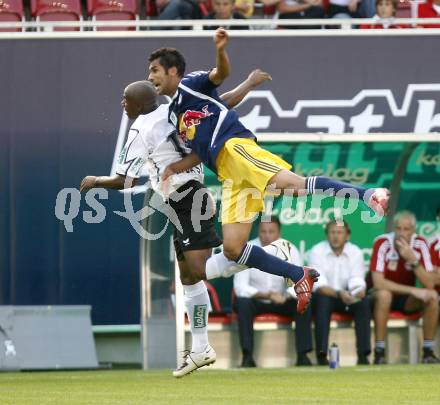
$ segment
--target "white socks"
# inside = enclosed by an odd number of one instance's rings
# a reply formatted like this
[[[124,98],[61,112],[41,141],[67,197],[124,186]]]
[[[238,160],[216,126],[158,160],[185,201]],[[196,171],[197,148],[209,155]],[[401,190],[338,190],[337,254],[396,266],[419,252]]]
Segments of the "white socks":
[[[239,264],[226,258],[222,252],[217,254],[213,255],[207,260],[205,270],[207,280],[222,277],[226,278],[230,277],[239,272],[248,268],[247,266]],[[268,253],[275,255],[277,248],[272,245],[268,245],[262,248]]]
[[[208,322],[208,315],[210,303],[209,297],[206,286],[203,281],[201,281],[193,285],[183,285],[185,306],[191,328],[192,340],[192,352],[203,352],[209,343],[208,338],[208,332],[207,328]]]
[[[235,274],[247,268],[247,266],[240,265],[233,261],[229,260],[225,257],[223,253],[219,253],[214,255],[213,255],[207,260],[205,269],[206,275],[206,279],[208,280],[221,277],[230,277]]]

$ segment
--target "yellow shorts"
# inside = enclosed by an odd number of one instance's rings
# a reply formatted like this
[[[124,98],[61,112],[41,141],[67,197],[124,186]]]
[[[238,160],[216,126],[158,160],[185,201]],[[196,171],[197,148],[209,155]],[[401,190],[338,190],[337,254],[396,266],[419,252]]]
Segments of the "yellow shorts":
[[[279,157],[259,147],[253,138],[231,138],[224,145],[219,154],[216,162],[218,179],[222,184],[222,223],[227,224],[241,222],[246,222],[253,219],[255,213],[260,212],[264,210],[264,198],[266,188],[271,178],[282,169],[291,169],[292,166]]]

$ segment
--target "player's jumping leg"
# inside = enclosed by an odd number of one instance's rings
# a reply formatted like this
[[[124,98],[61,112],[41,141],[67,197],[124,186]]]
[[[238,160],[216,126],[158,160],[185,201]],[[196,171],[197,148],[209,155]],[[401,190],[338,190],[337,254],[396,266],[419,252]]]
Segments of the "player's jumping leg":
[[[192,345],[191,350],[185,351],[183,362],[180,367],[173,371],[173,376],[178,378],[184,376],[201,367],[212,364],[216,361],[216,354],[214,350],[210,345],[208,339],[208,327],[209,297],[206,286],[203,281],[204,275],[204,267],[207,259],[211,254],[211,249],[184,251],[184,260],[178,261],[184,293],[184,301],[186,310],[190,325],[192,337]]]
[[[384,188],[378,188],[368,189],[355,185],[338,181],[330,178],[320,176],[302,177],[288,170],[284,169],[273,176],[269,184],[274,184],[276,189],[285,190],[295,190],[297,194],[325,194],[335,196],[338,192],[347,190],[347,196],[357,198],[364,201],[370,208],[382,216],[387,213],[389,196],[389,191]],[[349,195],[348,190],[355,191]]]
[[[228,278],[248,268],[248,266],[239,264],[233,260],[229,260],[223,253],[213,254],[208,260],[207,259],[205,272],[206,280],[209,280],[217,278]],[[276,256],[286,258],[290,257],[290,252],[283,243],[282,244],[280,239],[261,248],[268,253]]]
[[[298,298],[297,310],[300,313],[304,312],[308,305],[311,298],[312,286],[319,276],[319,274],[316,270],[291,264],[279,258],[268,253],[260,247],[247,243],[248,238],[252,227],[252,223],[234,223],[232,224],[223,224],[222,228],[224,241],[224,253],[227,258],[235,261],[239,264],[245,265],[249,267],[254,267],[268,273],[291,279],[295,284],[295,288]]]

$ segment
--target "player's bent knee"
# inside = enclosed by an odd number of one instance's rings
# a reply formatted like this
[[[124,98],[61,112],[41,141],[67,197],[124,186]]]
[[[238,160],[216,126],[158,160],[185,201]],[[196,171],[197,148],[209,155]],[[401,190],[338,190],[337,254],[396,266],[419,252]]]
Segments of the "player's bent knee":
[[[223,252],[227,259],[232,260],[234,261],[238,259],[242,251],[244,246],[240,246],[240,245],[237,246],[224,244],[224,248]]]
[[[202,280],[203,280],[203,278],[198,272],[194,271],[187,263],[185,267],[182,266],[180,269],[180,280],[183,285],[192,285]]]
[[[295,191],[301,190],[305,188],[305,177],[300,176],[295,173],[285,169],[283,169],[273,176],[269,183],[271,184],[274,183],[276,187],[282,189],[286,191],[288,190]]]
[[[377,290],[374,295],[375,305],[386,306],[390,306],[391,304],[392,298],[392,294],[390,291],[384,290]]]
[[[429,300],[428,299],[426,303],[425,301],[425,307],[431,307],[437,310],[438,308],[438,295],[436,291],[430,291],[430,295]]]
[[[183,285],[192,285],[197,283],[198,282],[204,280],[196,274],[189,274],[185,275],[181,275],[180,277],[180,280]]]

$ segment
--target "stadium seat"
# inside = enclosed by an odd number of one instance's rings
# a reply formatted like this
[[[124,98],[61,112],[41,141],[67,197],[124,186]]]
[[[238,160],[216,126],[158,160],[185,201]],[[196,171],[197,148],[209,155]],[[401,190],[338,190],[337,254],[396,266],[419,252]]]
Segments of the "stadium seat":
[[[31,15],[37,22],[52,21],[83,21],[82,17],[80,0],[62,0],[58,1],[50,0],[31,0]],[[53,29],[56,31],[79,31],[81,28],[67,27],[58,27]]]
[[[389,319],[392,320],[415,321],[419,320],[423,314],[419,313],[405,314],[401,312],[397,311],[391,311],[389,315]],[[331,320],[335,322],[349,322],[353,321],[353,317],[350,314],[334,312],[333,314],[332,312]]]
[[[22,0],[0,0],[0,22],[23,22],[25,21],[24,17]],[[18,32],[22,31],[22,28],[5,28],[0,30],[0,32]]]
[[[411,1],[407,0],[399,0],[396,12],[396,17],[399,18],[411,18]]]
[[[254,14],[260,15],[264,18],[272,19],[273,18],[277,18],[276,5],[266,5],[261,2],[256,2],[254,3],[254,7],[255,9]]]
[[[87,0],[87,12],[89,17],[94,21],[128,21],[139,20],[139,14],[136,0]],[[95,27],[95,30],[135,30],[135,27]]]
[[[269,323],[281,325],[290,325],[295,319],[292,317],[285,316],[274,313],[265,313],[256,316],[253,322],[260,324]],[[236,300],[236,295],[233,289],[231,293],[231,298],[232,306],[234,309],[234,304]],[[232,313],[231,317],[234,322],[237,318],[237,313]]]
[[[280,324],[286,324],[286,325],[290,324],[295,320],[291,317],[285,316],[277,314],[271,313],[267,313],[259,315],[256,316],[254,321],[258,323],[266,323],[270,322]]]
[[[204,17],[208,16],[209,13],[213,11],[212,2],[211,0],[205,0],[199,3],[199,7]]]
[[[417,313],[405,314],[401,312],[397,311],[391,311],[389,317],[389,319],[394,320],[400,320],[415,321],[419,320],[422,316],[422,313]]]
[[[155,0],[146,0],[145,3],[145,14],[147,19],[149,19],[152,17],[157,17],[158,15],[158,8]]]

